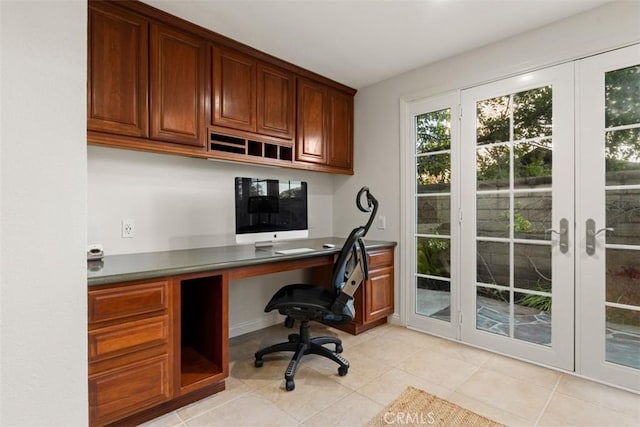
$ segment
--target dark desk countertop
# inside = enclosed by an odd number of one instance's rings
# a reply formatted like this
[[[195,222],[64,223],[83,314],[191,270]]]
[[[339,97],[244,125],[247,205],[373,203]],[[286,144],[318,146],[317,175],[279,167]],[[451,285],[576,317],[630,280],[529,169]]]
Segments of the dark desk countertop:
[[[326,237],[275,243],[272,247],[257,249],[252,245],[234,245],[230,246],[116,255],[107,256],[101,261],[88,261],[88,286],[101,285],[136,280],[140,280],[184,274],[225,269],[262,264],[273,262],[308,258],[338,253],[344,243],[344,238]],[[367,249],[385,248],[397,246],[395,242],[377,241],[365,239]],[[295,254],[278,254],[274,251],[291,248],[310,248],[314,251]],[[325,243],[335,244],[335,248],[322,248]]]

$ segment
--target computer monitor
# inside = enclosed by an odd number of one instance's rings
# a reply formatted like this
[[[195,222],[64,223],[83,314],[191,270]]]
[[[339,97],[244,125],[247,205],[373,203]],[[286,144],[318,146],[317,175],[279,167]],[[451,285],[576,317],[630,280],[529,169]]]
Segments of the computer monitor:
[[[307,183],[302,181],[235,177],[235,208],[236,242],[242,244],[254,243],[258,246],[266,246],[275,241],[297,239],[308,237],[308,222]]]

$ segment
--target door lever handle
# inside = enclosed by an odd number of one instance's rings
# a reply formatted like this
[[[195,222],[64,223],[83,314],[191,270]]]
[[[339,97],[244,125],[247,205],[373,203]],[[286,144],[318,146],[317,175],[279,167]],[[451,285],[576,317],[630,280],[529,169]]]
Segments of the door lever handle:
[[[604,227],[606,228],[602,228],[594,232],[593,230],[587,230],[587,233],[589,233],[593,236],[597,236],[599,234],[604,231],[609,231],[613,232],[615,228],[611,227]]]
[[[586,253],[590,256],[594,255],[596,251],[596,243],[595,239],[597,235],[603,232],[610,231],[614,231],[614,228],[608,227],[602,228],[596,231],[595,228],[595,221],[590,218],[586,222]]]
[[[549,229],[545,230],[545,234],[550,233],[554,233],[559,235],[559,248],[562,253],[566,253],[569,249],[568,234],[568,228],[569,224],[567,218],[562,218],[560,221],[560,231],[555,230],[553,229]]]

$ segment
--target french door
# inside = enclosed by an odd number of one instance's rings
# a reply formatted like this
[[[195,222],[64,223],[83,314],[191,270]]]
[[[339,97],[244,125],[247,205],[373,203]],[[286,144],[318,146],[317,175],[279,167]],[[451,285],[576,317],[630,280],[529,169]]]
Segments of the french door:
[[[405,184],[408,210],[406,231],[413,237],[408,247],[409,310],[407,321],[408,326],[514,356],[640,391],[640,137],[640,45],[553,67],[406,105],[406,140],[411,142],[411,153],[403,160],[414,169]]]
[[[573,170],[574,148],[573,127],[573,64],[566,64],[462,91],[461,96],[462,117],[461,192],[463,218],[461,234],[466,244],[461,250],[461,339],[466,342],[562,369],[573,370],[574,267],[573,228],[574,205]]]
[[[581,97],[578,113],[578,133],[579,161],[576,233],[577,239],[577,272],[580,313],[578,335],[580,341],[579,370],[587,376],[640,391],[640,45],[580,60],[577,69],[577,86]]]

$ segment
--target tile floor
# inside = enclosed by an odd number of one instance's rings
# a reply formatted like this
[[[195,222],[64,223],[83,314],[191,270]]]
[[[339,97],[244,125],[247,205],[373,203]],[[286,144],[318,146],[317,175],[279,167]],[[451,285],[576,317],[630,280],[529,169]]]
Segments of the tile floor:
[[[202,426],[346,426],[351,427],[363,425],[398,396],[409,385],[419,388],[510,426],[640,426],[640,396],[596,383],[393,325],[386,325],[360,335],[354,336],[314,323],[311,335],[336,335],[343,339],[344,354],[351,364],[348,376],[338,377],[336,364],[314,355],[305,357],[296,377],[296,389],[290,393],[284,390],[283,374],[291,353],[266,357],[263,368],[254,368],[253,352],[264,346],[285,340],[291,331],[280,325],[232,339],[230,349],[230,376],[226,382],[226,390],[144,424],[145,427]]]

